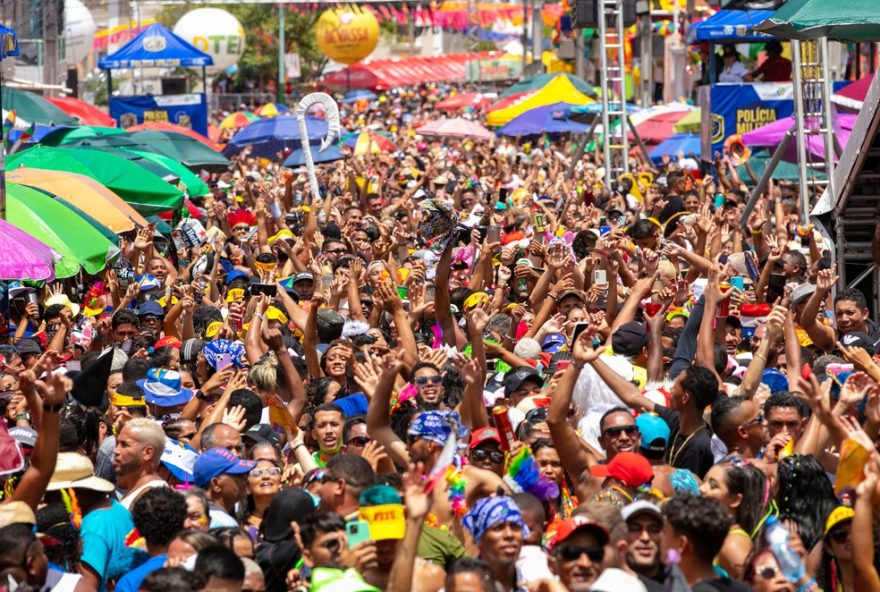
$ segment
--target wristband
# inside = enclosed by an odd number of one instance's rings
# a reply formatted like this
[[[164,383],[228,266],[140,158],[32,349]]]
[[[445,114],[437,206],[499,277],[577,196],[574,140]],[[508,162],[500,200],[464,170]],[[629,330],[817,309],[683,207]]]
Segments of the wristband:
[[[798,588],[796,592],[813,592],[819,590],[819,586],[814,578],[812,578],[806,583]]]
[[[17,414],[14,418],[15,421],[25,420],[30,421],[30,416],[26,413],[22,413],[24,414]]]
[[[44,402],[42,406],[44,412],[51,413],[57,413],[63,408],[64,404],[63,402],[52,405],[48,405]]]

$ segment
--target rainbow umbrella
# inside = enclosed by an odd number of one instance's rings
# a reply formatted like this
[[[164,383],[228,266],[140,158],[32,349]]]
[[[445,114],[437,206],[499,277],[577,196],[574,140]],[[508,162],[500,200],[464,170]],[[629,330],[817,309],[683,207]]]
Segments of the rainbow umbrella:
[[[260,117],[251,111],[237,111],[224,118],[219,125],[220,129],[235,129],[242,128],[255,121],[260,119]]]
[[[370,154],[376,154],[384,152],[392,152],[398,149],[396,145],[385,135],[379,132],[366,131],[354,132],[347,134],[341,139],[340,144],[353,148],[355,156]]]
[[[290,110],[285,105],[278,103],[271,102],[263,105],[256,109],[254,112],[261,117],[273,117],[279,115],[279,114],[288,112]]]

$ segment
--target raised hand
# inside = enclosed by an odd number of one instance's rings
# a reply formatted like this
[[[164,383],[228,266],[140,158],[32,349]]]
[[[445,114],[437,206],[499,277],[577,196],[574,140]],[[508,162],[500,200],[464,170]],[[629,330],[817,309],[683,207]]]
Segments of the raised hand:
[[[425,478],[425,474],[424,467],[422,463],[410,464],[409,470],[402,475],[404,498],[404,502],[407,518],[414,520],[421,520],[430,512],[433,496],[427,492],[429,482]]]
[[[240,432],[243,432],[246,426],[246,412],[244,406],[237,405],[230,408],[224,409],[221,423],[228,425]]]
[[[575,361],[582,364],[586,364],[598,359],[602,352],[601,349],[593,349],[592,344],[596,331],[592,325],[580,333],[572,346],[572,356]]]

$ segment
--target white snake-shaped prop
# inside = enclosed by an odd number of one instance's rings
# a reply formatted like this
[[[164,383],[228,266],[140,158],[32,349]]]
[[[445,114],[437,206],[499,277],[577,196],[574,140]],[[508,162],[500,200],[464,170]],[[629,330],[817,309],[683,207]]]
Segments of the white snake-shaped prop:
[[[316,104],[320,104],[324,107],[326,120],[328,124],[328,133],[323,139],[319,151],[322,152],[331,146],[340,136],[341,127],[338,106],[332,97],[325,93],[316,92],[307,95],[301,99],[296,108],[296,115],[298,123],[305,164],[307,169],[310,187],[313,201],[320,198],[319,188],[316,173],[316,167],[312,156],[305,116],[311,107]]]

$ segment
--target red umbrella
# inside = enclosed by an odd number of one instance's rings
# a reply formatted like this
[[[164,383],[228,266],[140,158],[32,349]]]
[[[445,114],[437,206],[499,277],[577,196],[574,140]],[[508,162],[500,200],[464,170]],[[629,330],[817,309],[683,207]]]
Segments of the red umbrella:
[[[862,109],[868,91],[874,77],[873,73],[864,77],[849,84],[833,95],[831,101],[841,106],[856,110]]]
[[[208,138],[189,128],[165,122],[157,121],[150,121],[127,128],[127,131],[131,133],[144,130],[163,131],[173,132],[185,135],[197,140],[203,143],[209,147],[219,152],[223,149]]]
[[[481,93],[473,92],[463,92],[439,101],[435,106],[436,109],[454,111],[454,110],[469,107],[481,107],[490,103],[491,99]]]
[[[644,121],[639,121],[639,118],[635,116],[632,117],[636,129],[641,139],[647,144],[657,144],[675,135],[674,125],[691,111],[689,110],[660,111],[655,114],[646,114]],[[634,139],[631,133],[629,133],[629,138]]]
[[[497,101],[489,106],[489,111],[493,111],[503,109],[528,98],[539,91],[536,89],[512,94]]]
[[[78,118],[81,124],[88,125],[111,127],[116,127],[116,122],[107,113],[96,107],[79,99],[72,97],[44,97],[49,101],[69,115]]]
[[[457,137],[461,138],[468,137],[483,140],[490,140],[495,137],[494,133],[488,130],[477,122],[468,120],[461,118],[453,118],[434,121],[427,124],[415,130],[417,134],[428,136],[449,137]]]

